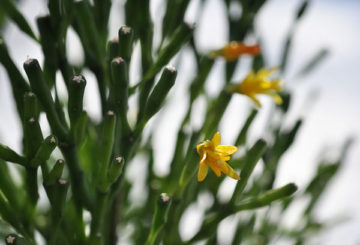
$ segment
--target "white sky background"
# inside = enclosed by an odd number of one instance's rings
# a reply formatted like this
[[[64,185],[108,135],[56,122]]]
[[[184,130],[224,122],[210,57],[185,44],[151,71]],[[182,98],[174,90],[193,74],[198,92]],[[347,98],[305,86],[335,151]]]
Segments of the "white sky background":
[[[295,109],[288,121],[290,126],[301,112],[307,93],[315,89],[321,93],[315,104],[307,113],[305,122],[296,140],[296,145],[282,158],[277,186],[293,181],[302,189],[312,177],[316,168],[316,158],[325,145],[336,149],[349,135],[360,138],[360,116],[359,112],[360,100],[360,33],[357,29],[360,22],[360,2],[347,0],[313,0],[307,13],[301,22],[296,33],[293,47],[291,51],[289,71],[284,78],[286,84],[295,91]],[[360,197],[359,193],[360,179],[360,144],[355,142],[344,166],[329,187],[318,210],[319,218],[326,220],[341,215],[348,215],[351,219],[322,234],[321,240],[314,241],[323,244],[355,244],[360,241]],[[157,170],[159,174],[167,173],[175,139],[176,130],[183,115],[185,106],[183,102],[187,86],[194,72],[192,60],[186,52],[181,56],[182,61],[186,60],[179,69],[179,76],[171,97],[170,103],[163,113],[172,118],[171,123],[163,120],[157,121],[159,130],[155,135],[155,150],[163,154],[156,154]],[[272,0],[264,6],[256,21],[256,35],[262,39],[263,45],[262,49],[268,59],[268,66],[273,67],[279,64],[282,47],[295,11],[301,0]],[[226,41],[226,23],[222,20],[224,7],[219,0],[208,0],[206,10],[197,26],[196,36],[198,44],[204,51],[222,46]],[[11,92],[4,69],[0,66],[0,141],[18,150],[20,141],[19,123],[15,114],[15,107],[12,101]],[[21,71],[23,62],[29,57],[36,57],[42,62],[41,50],[34,42],[20,33],[15,26],[10,25],[4,37],[8,44],[11,54]],[[234,141],[233,128],[238,130],[246,115],[247,108],[251,105],[247,98],[238,96],[231,103],[226,113],[226,122],[222,123],[220,128],[224,144]],[[310,57],[322,47],[328,47],[331,53],[327,60],[311,74],[296,82],[291,79]],[[21,8],[36,31],[35,16],[47,11],[42,0],[25,1]],[[223,62],[216,62],[217,70],[211,73],[207,86],[209,94],[215,94],[220,86],[218,82],[222,75]],[[251,134],[253,140],[262,135],[263,124],[272,102],[264,98],[265,105]],[[94,115],[98,115],[99,107],[93,97],[91,90],[96,88],[89,81],[87,86],[86,107]],[[187,14],[187,20],[195,20],[198,0],[192,0],[192,8]],[[113,16],[111,34],[115,33],[124,20]],[[161,0],[152,3],[152,12],[161,11]],[[246,67],[236,73],[235,80],[243,78],[247,71]],[[199,100],[197,113],[201,114],[203,102]],[[75,51],[79,49],[72,40],[70,49]],[[202,120],[193,120],[194,125],[200,125]]]

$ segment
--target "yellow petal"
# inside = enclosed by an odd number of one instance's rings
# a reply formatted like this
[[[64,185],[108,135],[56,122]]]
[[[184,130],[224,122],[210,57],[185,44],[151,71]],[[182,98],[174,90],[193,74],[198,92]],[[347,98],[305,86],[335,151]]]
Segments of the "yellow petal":
[[[257,71],[256,76],[259,78],[263,78],[269,75],[270,74],[269,71],[264,68],[261,68],[261,69]]]
[[[253,70],[252,69],[244,79],[243,81],[250,81],[254,80],[255,76],[255,74]]]
[[[268,93],[268,95],[270,95],[274,100],[276,104],[282,104],[282,100],[283,101],[281,97],[281,96],[275,93]]]
[[[215,151],[207,151],[208,157],[214,161],[216,161],[220,159],[221,159],[222,155],[218,153]]]
[[[261,107],[261,103],[260,102],[255,96],[256,95],[251,95],[249,96],[255,104],[259,107]]]
[[[229,161],[231,157],[229,156],[223,156],[222,155],[221,160],[227,162],[225,161]]]
[[[198,174],[197,178],[199,182],[203,181],[206,177],[208,172],[208,166],[206,165],[202,165],[200,164],[198,172]]]
[[[217,164],[211,163],[209,165],[212,170],[215,174],[216,176],[220,177],[221,175],[221,170]]]
[[[200,161],[200,165],[206,165],[207,152],[206,154],[206,151],[203,155],[201,160]]]
[[[268,90],[272,89],[273,85],[271,82],[262,82],[259,84],[259,88],[266,91],[267,90]]]
[[[217,151],[224,154],[231,155],[233,154],[238,150],[237,147],[230,145],[219,145],[216,147],[216,151]]]
[[[264,78],[269,76],[280,68],[276,67],[268,70],[264,68],[262,68],[257,72],[257,76]]]
[[[280,67],[274,67],[269,70],[269,74],[271,74],[280,69],[278,68]]]
[[[273,90],[280,91],[282,90],[281,85],[281,80],[279,79],[275,80],[273,80],[271,84],[272,85],[271,87]]]
[[[203,151],[204,143],[199,143],[197,146],[197,151],[200,157],[202,157]]]
[[[232,167],[231,167],[225,162],[219,167],[221,167],[221,171],[228,176],[236,180],[239,180],[240,178],[239,176]]]
[[[221,140],[221,136],[219,132],[218,132],[216,133],[215,133],[212,139],[212,143],[214,144],[214,147],[216,147],[220,144]]]
[[[202,155],[201,150],[201,146],[202,148],[201,144],[198,144],[196,148],[197,150],[198,155],[201,157],[201,153]]]

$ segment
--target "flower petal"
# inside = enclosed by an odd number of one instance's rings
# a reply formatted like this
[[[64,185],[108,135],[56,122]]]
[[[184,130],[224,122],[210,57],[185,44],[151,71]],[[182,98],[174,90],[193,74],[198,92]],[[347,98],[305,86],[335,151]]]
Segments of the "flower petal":
[[[219,145],[216,147],[216,151],[217,151],[223,154],[230,155],[234,154],[238,149],[237,148],[237,147],[230,145]]]
[[[201,142],[203,143],[199,143],[197,146],[197,151],[200,157],[202,157],[203,153],[203,149],[205,146],[205,142]]]
[[[261,68],[261,69],[257,71],[256,76],[256,77],[261,78],[261,79],[266,77],[270,74],[269,71],[264,68]]]
[[[222,156],[221,159],[222,161],[226,161],[225,162],[230,160],[232,158],[229,156]]]
[[[250,99],[252,99],[253,102],[259,107],[261,107],[261,103],[260,102],[255,96],[256,95],[249,95]]]
[[[252,69],[244,79],[243,82],[250,82],[250,83],[254,81],[255,77],[255,74],[253,70]]]
[[[266,93],[269,95],[274,99],[275,103],[279,105],[280,103],[281,105],[283,101],[280,95],[279,94],[268,92],[270,93]]]
[[[212,140],[213,145],[214,143],[214,147],[216,147],[220,144],[221,140],[221,136],[219,132],[216,132],[213,137]]]
[[[201,160],[200,161],[200,165],[206,165],[206,159],[208,154],[207,153],[206,151],[203,155]]]
[[[208,157],[215,161],[220,160],[222,156],[223,155],[215,151],[207,151]]]
[[[198,172],[198,174],[197,178],[199,182],[201,182],[206,178],[208,171],[208,167],[205,163],[205,165],[200,164]]]
[[[228,176],[236,180],[240,180],[240,177],[239,176],[233,168],[225,162],[223,162],[223,163],[220,167],[222,172]]]
[[[276,67],[273,67],[275,68],[272,68],[268,70],[264,68],[262,68],[257,72],[257,76],[260,78],[265,78],[269,76],[280,68]]]
[[[273,80],[271,83],[271,87],[273,90],[280,91],[282,90],[281,85],[282,80],[278,79],[277,80]]]
[[[220,167],[216,164],[212,163],[209,164],[210,167],[217,177],[220,177],[221,175],[221,171]]]

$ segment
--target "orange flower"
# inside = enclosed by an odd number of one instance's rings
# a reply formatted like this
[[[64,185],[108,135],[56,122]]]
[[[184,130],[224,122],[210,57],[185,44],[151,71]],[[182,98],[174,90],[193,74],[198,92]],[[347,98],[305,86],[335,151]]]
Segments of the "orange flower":
[[[227,61],[233,61],[237,59],[240,56],[244,54],[257,55],[260,53],[260,47],[257,45],[246,45],[243,43],[234,41],[224,46],[222,49],[216,50],[210,53],[210,58],[214,58],[220,56],[224,57]]]
[[[232,178],[238,180],[240,179],[239,175],[236,173],[234,169],[229,166],[226,161],[230,160],[230,155],[234,154],[237,150],[237,147],[230,145],[220,145],[221,140],[221,136],[219,132],[216,132],[211,141],[207,140],[197,145],[197,151],[201,159],[197,178],[199,182],[203,181],[207,175],[209,166],[215,174],[220,177],[222,172]]]

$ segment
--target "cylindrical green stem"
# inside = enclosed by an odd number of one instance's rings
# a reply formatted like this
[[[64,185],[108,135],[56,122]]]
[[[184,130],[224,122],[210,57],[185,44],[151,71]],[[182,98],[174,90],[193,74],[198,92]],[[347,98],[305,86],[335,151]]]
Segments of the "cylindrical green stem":
[[[97,185],[99,189],[103,192],[106,192],[106,188],[107,178],[109,163],[113,147],[115,132],[116,117],[114,113],[115,112],[110,111],[109,110],[104,119],[103,128],[103,130],[100,154],[99,159],[99,164],[96,169],[97,169],[98,182]]]
[[[241,203],[234,207],[235,212],[236,211],[241,211],[245,210],[254,209],[266,206],[270,204],[274,201],[287,197],[291,195],[297,190],[297,186],[295,184],[291,183],[280,188],[268,191],[258,197],[250,199]]]
[[[51,128],[56,135],[62,141],[67,138],[67,130],[61,122],[58,116],[55,108],[55,104],[51,95],[49,87],[44,78],[39,64],[36,59],[28,59],[24,64],[24,68],[28,76],[31,86],[31,87],[41,103],[41,104],[45,111]]]
[[[59,178],[55,183],[48,186],[46,186],[48,190],[48,194],[50,194],[49,198],[51,203],[52,208],[51,210],[52,220],[52,224],[50,236],[50,240],[49,244],[51,245],[55,245],[57,240],[58,232],[62,218],[64,213],[65,205],[66,198],[69,185],[68,180]]]
[[[171,66],[167,66],[163,71],[163,72],[160,79],[154,88],[148,99],[145,107],[144,118],[145,122],[149,120],[154,114],[160,110],[161,106],[170,90],[175,83],[176,76],[177,76],[177,69]]]
[[[35,168],[39,166],[43,163],[48,160],[52,152],[55,148],[57,144],[57,140],[55,136],[51,135],[50,135],[43,141],[36,153],[34,157],[30,162],[30,167],[31,167]]]
[[[118,33],[119,45],[119,55],[124,58],[127,63],[129,64],[131,59],[132,49],[134,33],[133,35],[133,30],[131,27],[125,26],[121,26]]]
[[[0,159],[4,159],[3,160],[19,164],[24,166],[26,163],[26,159],[15,152],[15,151],[4,145],[3,146],[0,142]]]
[[[44,74],[46,78],[49,85],[52,86],[55,84],[55,75],[58,65],[58,54],[57,49],[56,34],[55,36],[56,30],[52,27],[51,18],[49,15],[44,15],[37,18],[37,24],[40,34],[41,46],[45,57],[44,68]]]
[[[69,85],[69,89],[68,110],[71,126],[72,130],[79,119],[83,110],[83,99],[86,82],[85,78],[81,75],[76,75],[70,80]]]
[[[58,159],[60,160],[57,160],[54,166],[49,173],[44,179],[44,184],[47,185],[52,185],[56,183],[56,181],[60,179],[64,168],[65,163],[64,162],[62,159]]]
[[[84,207],[91,211],[92,203],[92,199],[88,190],[85,184],[84,173],[80,166],[79,159],[77,153],[77,148],[75,144],[62,143],[64,144],[60,144],[60,148],[63,154],[68,165],[71,182],[73,196],[77,209],[81,209],[81,207]]]
[[[128,86],[129,82],[128,75],[127,65],[124,59],[120,57],[115,57],[111,62],[111,71],[112,79],[110,95],[110,103],[113,108],[115,112],[120,118],[119,118],[122,124],[128,124],[127,120],[128,100]]]
[[[258,140],[250,150],[246,153],[245,164],[241,171],[240,176],[240,180],[237,184],[234,191],[231,199],[231,203],[235,203],[240,197],[248,181],[248,180],[256,165],[259,160],[264,153],[266,149],[266,142],[262,140]]]
[[[0,35],[0,62],[4,67],[5,68],[8,75],[16,105],[16,106],[20,119],[23,120],[23,116],[24,104],[23,97],[25,93],[30,91],[30,87],[29,86],[26,82],[22,75],[11,58],[8,52],[8,50],[4,41]]]
[[[165,224],[166,222],[169,209],[171,203],[171,199],[166,193],[162,193],[159,198],[156,205],[151,228],[149,235],[145,244],[146,245],[153,245],[159,233]]]
[[[96,203],[95,208],[92,213],[91,227],[90,240],[96,239],[97,243],[91,243],[94,244],[101,245],[102,243],[103,237],[102,227],[103,225],[104,217],[106,209],[106,206],[108,198],[108,193],[104,193],[99,190],[97,193],[96,199]],[[102,238],[102,239],[98,239],[99,237]]]
[[[256,109],[252,109],[247,119],[238,136],[235,142],[235,144],[236,146],[245,145],[247,138],[247,134],[250,127],[257,114],[258,111]]]

